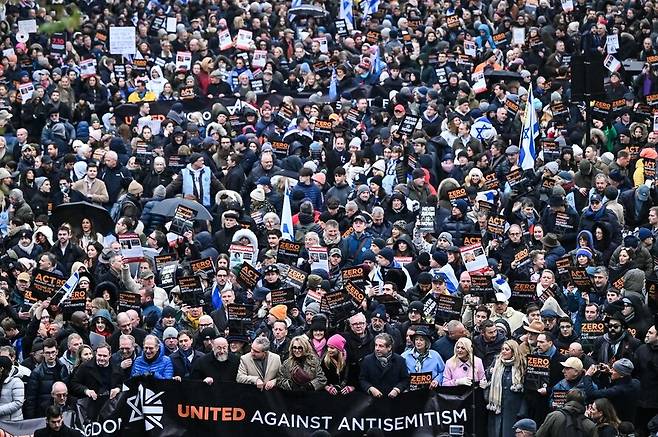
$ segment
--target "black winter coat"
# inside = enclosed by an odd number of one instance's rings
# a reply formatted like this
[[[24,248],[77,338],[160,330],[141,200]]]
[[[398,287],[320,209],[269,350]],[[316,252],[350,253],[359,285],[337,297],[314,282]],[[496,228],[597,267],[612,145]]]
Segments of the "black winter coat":
[[[39,364],[30,375],[25,391],[25,404],[23,409],[25,418],[32,418],[43,417],[45,413],[45,409],[52,404],[51,392],[52,386],[55,382],[64,381],[67,371],[65,367],[58,361],[57,361],[54,367],[50,368],[44,363]]]
[[[404,358],[397,354],[393,353],[389,359],[390,361],[386,367],[382,367],[374,353],[364,357],[361,367],[361,371],[359,377],[359,383],[362,390],[367,393],[371,387],[375,387],[386,397],[392,389],[397,387],[401,392],[408,388],[409,382],[409,377],[407,367]]]
[[[642,408],[658,408],[658,345],[643,344],[635,351],[635,355],[633,362],[635,365],[634,375],[640,382],[640,391],[637,396],[638,400],[638,406]]]
[[[196,361],[193,366],[190,377],[192,379],[202,380],[208,377],[213,378],[214,383],[221,382],[235,382],[236,380],[239,364],[239,358],[232,353],[229,353],[228,358],[225,362],[219,362],[215,357],[213,353],[208,353]]]
[[[105,380],[102,372],[95,359],[93,359],[80,366],[69,384],[73,395],[78,398],[82,398],[86,397],[85,390],[91,390],[95,391],[97,395],[107,392],[114,388],[121,388],[123,380],[123,376],[120,366],[113,364],[111,360],[109,365],[110,369],[106,377],[110,378]]]

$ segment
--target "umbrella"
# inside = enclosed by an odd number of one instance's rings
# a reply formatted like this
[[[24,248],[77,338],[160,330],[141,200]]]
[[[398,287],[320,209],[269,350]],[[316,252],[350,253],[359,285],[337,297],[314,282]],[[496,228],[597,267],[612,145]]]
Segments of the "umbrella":
[[[517,72],[510,71],[504,70],[499,70],[497,71],[488,71],[484,73],[485,78],[492,80],[521,80],[522,78],[521,74]]]
[[[310,5],[306,4],[289,9],[288,13],[293,19],[310,18],[308,17],[320,18],[328,16],[330,14],[323,8],[318,6]]]
[[[82,219],[86,218],[90,219],[95,230],[103,235],[113,232],[115,224],[112,219],[107,209],[92,203],[82,201],[77,202],[62,204],[56,207],[49,221],[49,222],[55,230],[64,223],[69,223],[74,229],[80,229]]]
[[[156,204],[156,205],[151,211],[152,214],[161,215],[168,217],[173,217],[178,206],[181,205],[191,209],[197,212],[195,219],[198,220],[213,220],[213,219],[209,211],[201,204],[195,201],[179,197],[177,198],[172,198],[163,200]]]

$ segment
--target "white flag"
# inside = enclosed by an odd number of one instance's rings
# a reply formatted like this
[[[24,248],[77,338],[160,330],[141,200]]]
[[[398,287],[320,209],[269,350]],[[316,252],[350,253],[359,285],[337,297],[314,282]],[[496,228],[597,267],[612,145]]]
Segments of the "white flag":
[[[286,183],[284,199],[282,214],[281,224],[281,228],[282,238],[293,242],[295,241],[294,234],[292,219],[291,207],[290,198],[290,193],[288,185],[288,181]]]

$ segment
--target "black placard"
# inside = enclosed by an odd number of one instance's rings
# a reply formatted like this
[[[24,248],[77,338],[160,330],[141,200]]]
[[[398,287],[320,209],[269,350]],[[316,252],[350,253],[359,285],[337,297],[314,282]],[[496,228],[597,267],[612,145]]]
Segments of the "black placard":
[[[238,274],[236,278],[239,284],[248,289],[253,289],[261,278],[261,275],[259,271],[248,263],[244,261],[240,268]]]
[[[278,247],[277,256],[277,262],[285,264],[293,264],[297,262],[301,250],[302,244],[293,242],[286,240],[281,240]]]
[[[547,388],[550,381],[550,357],[532,354],[527,356],[527,364],[525,381],[524,385],[527,390],[536,391],[541,388]]]
[[[140,294],[126,291],[119,291],[118,298],[118,312],[124,312],[130,310],[141,311],[141,298]]]
[[[453,320],[460,320],[463,303],[463,298],[451,295],[441,294],[436,299],[437,303],[435,317],[435,323],[444,323]]]
[[[418,123],[420,117],[407,114],[404,117],[400,125],[399,130],[400,134],[412,135],[415,130]]]
[[[201,272],[205,273],[208,278],[212,277],[215,272],[215,267],[212,261],[212,258],[208,257],[203,259],[195,260],[190,262],[190,266],[194,274]]]
[[[295,291],[293,287],[288,287],[280,289],[270,291],[271,297],[271,305],[274,306],[282,304],[287,306],[289,308],[295,305]]]
[[[175,211],[171,224],[169,231],[172,233],[182,236],[188,231],[192,231],[193,227],[193,219],[197,216],[197,211],[182,205],[178,205]]]
[[[187,276],[177,278],[177,282],[180,290],[181,298],[183,303],[192,307],[196,307],[205,305],[204,292],[200,276]]]

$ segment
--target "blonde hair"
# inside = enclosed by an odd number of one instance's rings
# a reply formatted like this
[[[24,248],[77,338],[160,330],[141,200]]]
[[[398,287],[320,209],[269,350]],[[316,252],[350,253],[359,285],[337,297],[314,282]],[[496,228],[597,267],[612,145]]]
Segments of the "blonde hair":
[[[307,335],[300,335],[293,338],[290,343],[289,350],[290,357],[293,357],[292,349],[294,345],[299,344],[303,349],[303,353],[305,357],[310,357],[315,356],[314,350],[309,341]]]
[[[449,364],[453,366],[457,366],[463,362],[457,357],[457,347],[460,346],[464,347],[468,353],[467,361],[473,364],[473,347],[472,343],[470,339],[466,337],[461,337],[463,338],[458,339],[454,347],[454,353],[452,357],[448,361],[446,364]]]

